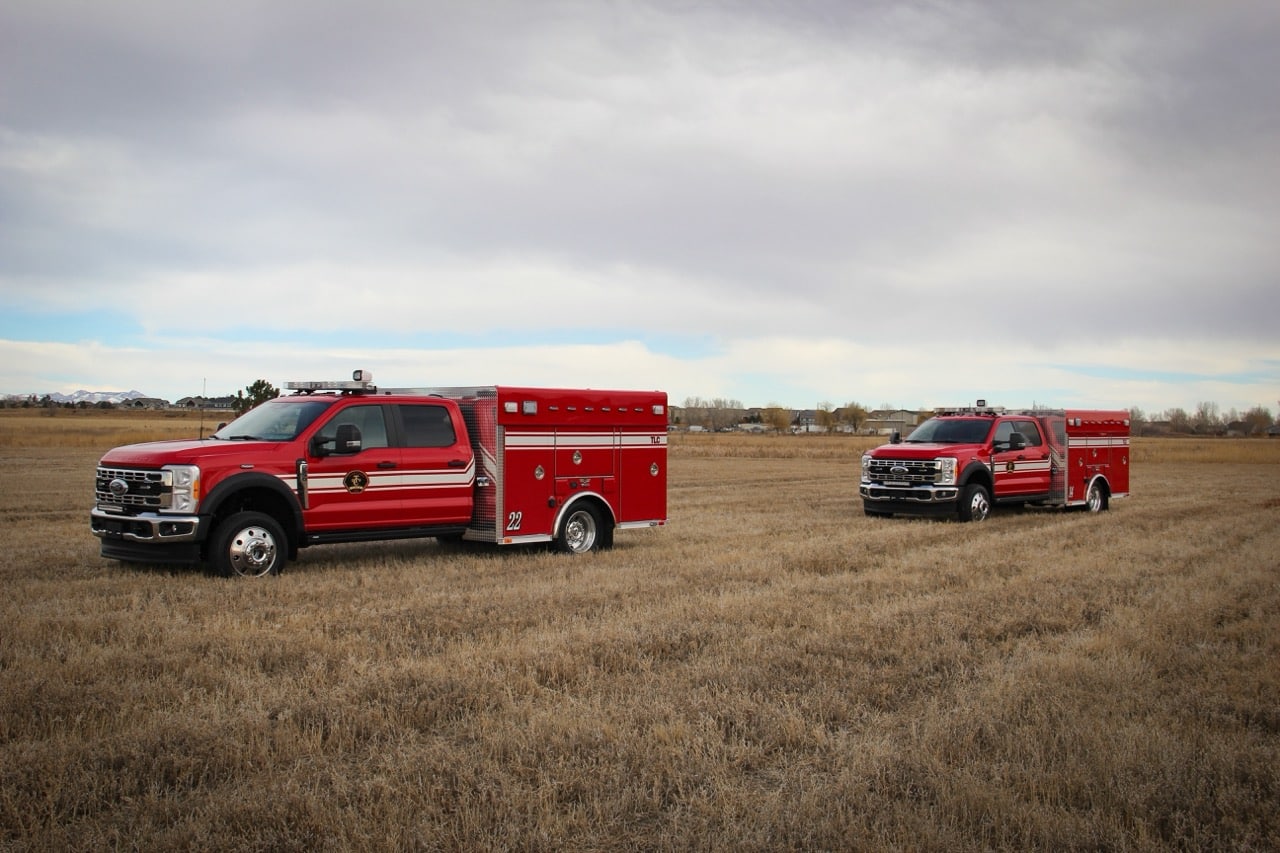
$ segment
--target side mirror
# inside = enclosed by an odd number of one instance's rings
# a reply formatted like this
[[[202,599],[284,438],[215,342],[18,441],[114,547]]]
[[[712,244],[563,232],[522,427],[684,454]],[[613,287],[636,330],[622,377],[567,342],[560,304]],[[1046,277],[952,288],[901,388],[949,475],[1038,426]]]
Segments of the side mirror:
[[[1026,441],[1026,437],[1021,433],[1015,432],[1010,435],[1009,446],[1009,450],[1019,450],[1023,449],[1027,446]]]
[[[337,428],[335,453],[343,454],[359,452],[362,448],[362,438],[359,428],[353,424],[339,424]]]
[[[890,444],[896,444],[901,443],[901,433],[897,430],[893,430],[890,436]]]

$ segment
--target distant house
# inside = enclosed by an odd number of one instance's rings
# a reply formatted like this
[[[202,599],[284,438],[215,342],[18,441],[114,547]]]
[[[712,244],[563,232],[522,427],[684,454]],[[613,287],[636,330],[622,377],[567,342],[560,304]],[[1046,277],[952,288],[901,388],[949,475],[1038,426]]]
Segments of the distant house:
[[[124,401],[121,405],[125,408],[137,409],[160,410],[170,408],[170,403],[166,400],[159,398],[139,397]]]
[[[905,436],[921,422],[923,416],[919,412],[908,410],[876,410],[870,413],[862,425],[862,431],[871,434],[889,435],[896,430]]]
[[[867,415],[865,411],[861,413],[861,418],[855,428],[852,422],[853,418],[852,409],[848,407],[837,407],[833,413],[833,417],[839,431],[845,433],[851,433],[864,428]]]
[[[762,427],[762,429],[751,430],[757,432],[769,432],[775,429],[772,418],[779,409],[772,407],[752,407],[744,410],[742,423]],[[796,417],[796,411],[784,408],[780,410],[785,414],[787,423],[793,423]]]
[[[235,408],[236,397],[228,396],[209,398],[202,396],[186,397],[179,399],[175,405],[180,408],[215,410],[231,410]]]
[[[812,409],[798,411],[795,416],[792,422],[792,428],[793,432],[820,432],[824,429],[819,425],[818,412]]]

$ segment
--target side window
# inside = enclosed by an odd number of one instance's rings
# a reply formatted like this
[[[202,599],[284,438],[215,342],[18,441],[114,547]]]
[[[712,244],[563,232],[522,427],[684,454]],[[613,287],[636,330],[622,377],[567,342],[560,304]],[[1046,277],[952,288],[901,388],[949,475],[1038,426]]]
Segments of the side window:
[[[996,432],[993,441],[996,444],[1008,445],[1011,436],[1013,432],[1013,423],[1008,421],[1003,421],[998,424]]]
[[[422,405],[403,405],[399,407],[404,430],[404,444],[408,447],[449,447],[456,443],[456,437],[450,411],[446,406],[424,404]]]
[[[322,440],[327,440],[331,447],[336,438],[338,426],[344,424],[354,425],[361,432],[361,449],[386,448],[388,443],[384,412],[382,405],[358,405],[344,408],[321,429],[319,435]]]
[[[1027,446],[1031,447],[1042,445],[1042,439],[1040,431],[1035,423],[1030,421],[1023,421],[1016,424],[1017,431],[1025,436]]]

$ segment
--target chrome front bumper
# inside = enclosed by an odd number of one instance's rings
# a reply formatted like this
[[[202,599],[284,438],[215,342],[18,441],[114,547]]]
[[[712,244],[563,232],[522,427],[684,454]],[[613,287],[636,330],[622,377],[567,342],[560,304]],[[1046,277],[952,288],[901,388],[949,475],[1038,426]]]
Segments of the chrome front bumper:
[[[955,486],[941,486],[923,485],[903,487],[895,487],[862,483],[860,487],[860,495],[864,500],[877,501],[909,501],[921,503],[940,503],[957,501],[959,494],[959,488]]]
[[[127,515],[105,511],[96,507],[91,510],[91,532],[101,539],[119,540],[143,543],[166,544],[199,541],[201,522],[200,516],[164,515],[153,513],[143,513],[135,515]]]

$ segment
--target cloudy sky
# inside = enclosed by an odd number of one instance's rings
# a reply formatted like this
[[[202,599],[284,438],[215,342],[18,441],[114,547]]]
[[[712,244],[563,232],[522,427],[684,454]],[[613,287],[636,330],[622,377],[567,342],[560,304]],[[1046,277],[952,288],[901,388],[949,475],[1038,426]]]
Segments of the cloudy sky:
[[[822,402],[920,407],[971,402],[1139,407],[1150,414],[1211,401],[1225,411],[1280,402],[1280,3],[1225,0],[890,2],[886,0],[456,0],[219,0],[0,0],[0,393],[135,389],[168,399],[371,369],[381,385],[539,384],[664,389],[676,404],[691,396],[807,408]]]

